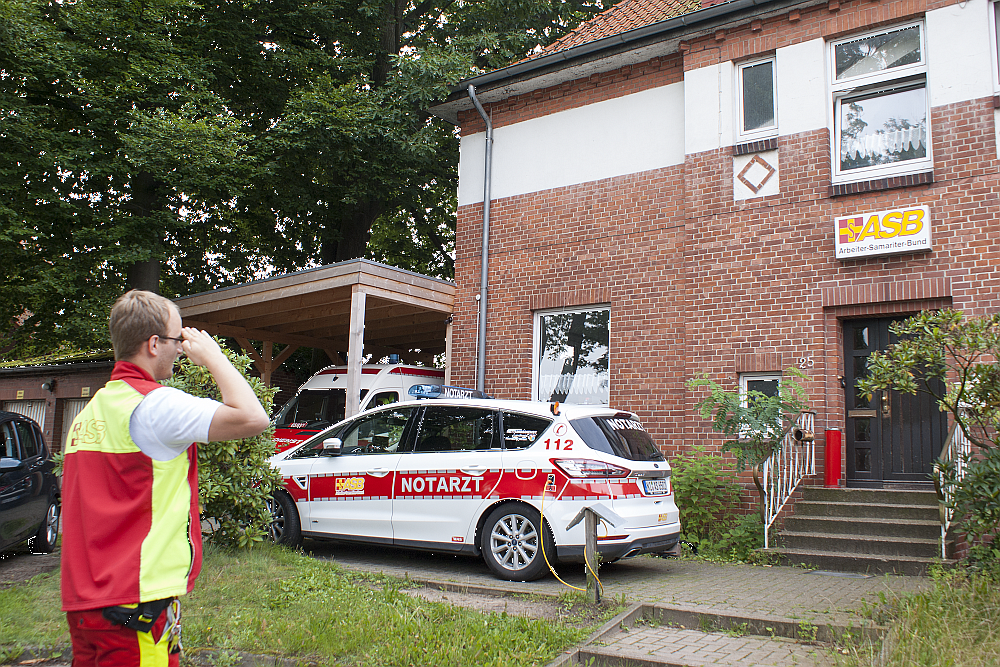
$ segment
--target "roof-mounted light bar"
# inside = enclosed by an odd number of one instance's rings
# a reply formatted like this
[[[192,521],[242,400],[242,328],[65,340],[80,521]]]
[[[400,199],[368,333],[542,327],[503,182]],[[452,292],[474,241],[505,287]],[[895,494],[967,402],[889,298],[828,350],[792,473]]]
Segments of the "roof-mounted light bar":
[[[480,391],[455,386],[428,384],[419,384],[409,387],[408,394],[418,399],[431,399],[450,398],[467,399],[471,398],[482,399],[488,399],[493,398]]]

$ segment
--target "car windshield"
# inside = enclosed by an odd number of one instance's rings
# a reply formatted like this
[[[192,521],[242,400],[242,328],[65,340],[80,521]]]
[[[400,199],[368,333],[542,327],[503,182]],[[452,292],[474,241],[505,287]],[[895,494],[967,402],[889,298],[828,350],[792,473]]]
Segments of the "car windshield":
[[[344,419],[346,415],[346,390],[341,389],[312,389],[304,390],[294,397],[282,407],[275,420],[275,426],[279,428],[297,428],[318,429],[327,427]]]
[[[569,422],[590,448],[633,461],[663,461],[664,457],[651,438],[638,421],[628,414],[620,414],[613,417],[590,417],[572,420]]]

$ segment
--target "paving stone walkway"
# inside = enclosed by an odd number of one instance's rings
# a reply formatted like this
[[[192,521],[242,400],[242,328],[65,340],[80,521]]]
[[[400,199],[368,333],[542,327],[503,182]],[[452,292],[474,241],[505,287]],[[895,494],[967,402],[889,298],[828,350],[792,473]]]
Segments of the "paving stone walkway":
[[[584,661],[592,656],[605,658],[610,662],[621,659],[672,665],[698,666],[705,665],[739,665],[743,667],[777,667],[813,665],[820,667],[833,666],[837,662],[827,647],[814,644],[805,644],[789,639],[777,637],[732,636],[724,633],[682,629],[660,628],[637,628],[620,634],[612,640],[588,645],[580,656]]]
[[[863,621],[857,612],[867,605],[877,605],[882,597],[888,599],[928,587],[930,582],[923,577],[854,575],[782,566],[768,567],[709,563],[700,561],[640,557],[602,566],[600,574],[606,597],[623,597],[626,601],[665,605],[706,613],[778,618],[821,625],[858,625]],[[495,578],[481,559],[419,552],[385,547],[374,548],[341,543],[307,541],[305,547],[319,557],[332,559],[347,567],[373,571],[425,581],[438,581],[505,592],[551,594],[556,595],[570,590],[550,575],[534,583],[504,582]],[[569,564],[556,567],[560,575],[568,584],[585,587],[585,576],[580,565]]]

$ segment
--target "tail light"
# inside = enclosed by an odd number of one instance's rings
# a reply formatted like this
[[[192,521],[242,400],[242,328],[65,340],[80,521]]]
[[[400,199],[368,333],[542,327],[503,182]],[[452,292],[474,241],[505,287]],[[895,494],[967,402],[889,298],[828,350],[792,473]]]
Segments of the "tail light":
[[[599,460],[581,459],[552,459],[552,463],[570,478],[617,478],[626,477],[632,473],[629,469]]]

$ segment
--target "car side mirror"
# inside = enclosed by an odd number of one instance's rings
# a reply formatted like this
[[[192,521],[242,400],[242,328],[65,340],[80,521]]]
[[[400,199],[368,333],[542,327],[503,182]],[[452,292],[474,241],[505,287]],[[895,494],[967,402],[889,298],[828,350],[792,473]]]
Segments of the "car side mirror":
[[[4,457],[0,459],[0,472],[5,472],[18,470],[24,467],[24,461],[12,458]]]
[[[327,455],[338,456],[341,454],[342,444],[342,439],[334,437],[323,440],[323,450]]]

